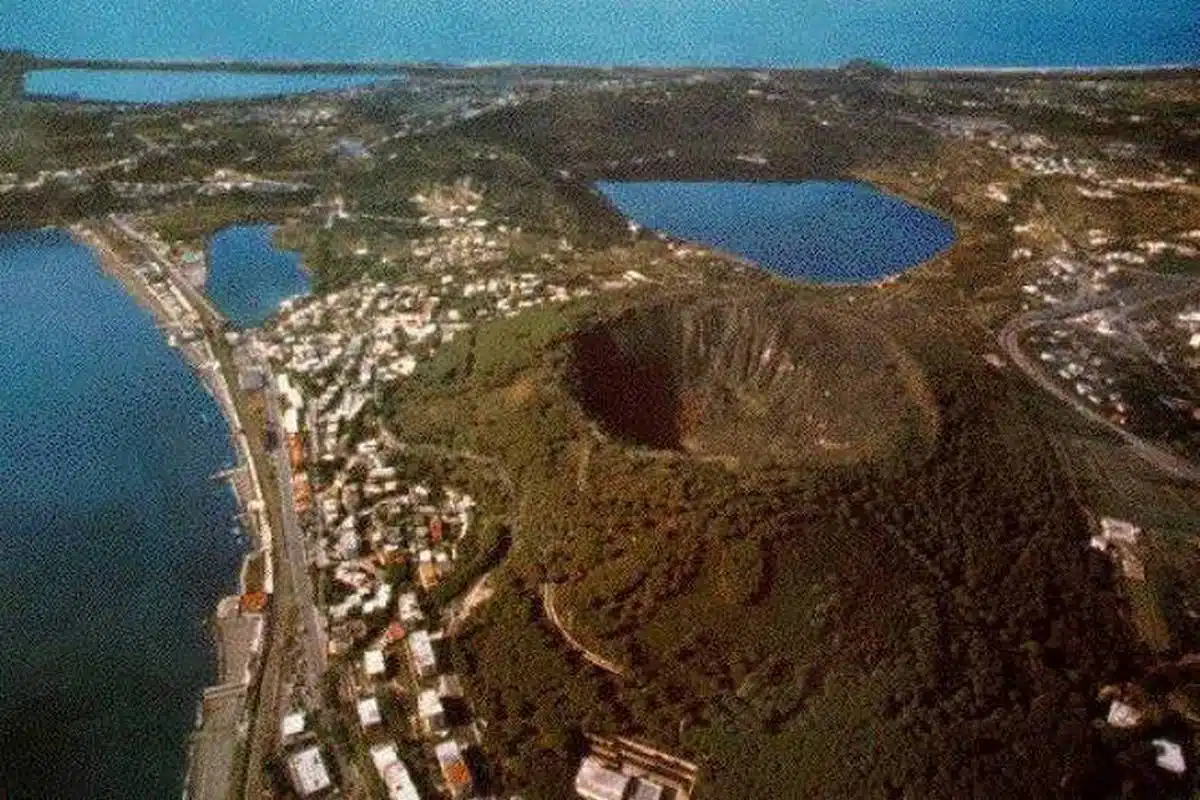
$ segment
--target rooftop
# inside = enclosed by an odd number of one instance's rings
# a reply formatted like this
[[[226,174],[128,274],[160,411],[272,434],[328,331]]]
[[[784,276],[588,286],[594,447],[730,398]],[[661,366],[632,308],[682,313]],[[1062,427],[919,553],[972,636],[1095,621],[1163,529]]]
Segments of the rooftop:
[[[575,781],[575,792],[585,800],[623,800],[631,779],[630,777],[607,767],[595,757],[588,756],[582,762]]]
[[[297,791],[302,797],[307,797],[329,788],[332,784],[319,749],[315,745],[297,752],[288,759],[289,774]]]

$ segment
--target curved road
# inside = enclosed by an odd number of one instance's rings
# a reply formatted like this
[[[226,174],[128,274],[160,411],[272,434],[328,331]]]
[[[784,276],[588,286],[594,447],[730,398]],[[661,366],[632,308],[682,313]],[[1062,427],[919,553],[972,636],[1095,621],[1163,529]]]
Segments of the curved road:
[[[555,585],[551,583],[545,583],[541,585],[542,602],[548,618],[570,646],[581,654],[586,661],[605,671],[622,678],[629,677],[628,670],[616,663],[588,649],[581,643],[577,641],[561,622],[554,604],[554,593]]]
[[[1082,301],[1053,311],[1035,311],[1020,315],[1007,323],[998,336],[999,344],[1012,362],[1041,388],[1071,406],[1088,420],[1109,430],[1123,439],[1137,457],[1174,478],[1200,485],[1200,467],[1144,439],[1114,423],[1083,403],[1079,398],[1043,372],[1021,348],[1019,342],[1021,334],[1042,324],[1071,315],[1080,314],[1092,309],[1115,304],[1115,298],[1108,297],[1100,299],[1094,298],[1087,302]],[[1158,299],[1162,294],[1143,300],[1139,305]]]

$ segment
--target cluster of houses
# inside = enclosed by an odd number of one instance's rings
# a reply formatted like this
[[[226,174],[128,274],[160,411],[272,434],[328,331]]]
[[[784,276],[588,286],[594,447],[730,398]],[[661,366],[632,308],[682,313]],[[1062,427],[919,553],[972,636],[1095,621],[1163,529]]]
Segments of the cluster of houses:
[[[424,625],[424,616],[416,605],[406,609],[402,598],[396,621],[390,624],[378,642],[363,652],[360,666],[345,684],[351,689],[359,733],[371,755],[372,761],[392,800],[418,800],[419,795],[402,752],[409,758],[428,757],[436,765],[439,784],[455,800],[469,796],[474,791],[474,779],[465,752],[479,741],[476,729],[460,725],[468,715],[461,684],[456,674],[442,673],[434,645],[438,634],[421,627],[406,632],[403,625]],[[405,749],[398,743],[402,740],[411,744]]]
[[[428,358],[438,347],[483,320],[511,316],[548,303],[562,303],[601,291],[621,291],[646,279],[632,270],[616,277],[581,276],[571,281],[554,282],[538,271],[514,272],[495,262],[507,251],[511,233],[501,225],[496,232],[482,232],[488,221],[476,215],[481,196],[471,190],[469,180],[413,198],[425,212],[423,223],[438,230],[435,235],[412,243],[412,254],[420,273],[414,278],[390,283],[361,281],[341,290],[285,302],[276,321],[258,336],[263,352],[276,368],[304,387],[319,458],[331,462],[346,455],[351,442],[342,434],[370,403],[416,369],[419,361]],[[570,246],[560,242],[560,249],[570,251]]]
[[[1128,287],[1135,273],[1129,269],[1145,268],[1163,255],[1184,258],[1199,258],[1200,231],[1184,233],[1166,240],[1143,240],[1117,248],[1114,235],[1100,228],[1088,230],[1079,250],[1061,248],[1038,260],[1034,255],[1039,232],[1033,223],[1021,223],[1012,227],[1021,244],[1010,255],[1015,262],[1027,262],[1031,274],[1021,288],[1025,296],[1024,309],[1063,307],[1063,316],[1037,329],[1029,341],[1048,374],[1056,377],[1071,392],[1115,424],[1126,425],[1131,417],[1130,399],[1123,395],[1123,377],[1133,367],[1154,372],[1173,364],[1200,366],[1200,312],[1186,307],[1168,321],[1160,315],[1132,320],[1121,306],[1118,290]],[[1196,404],[1170,390],[1167,380],[1158,394],[1166,413],[1196,416]],[[1071,304],[1085,299],[1091,309],[1069,316]],[[1172,328],[1182,335],[1161,335]]]
[[[1114,361],[1101,352],[1095,343],[1080,335],[1078,328],[1073,329],[1064,323],[1040,330],[1034,334],[1030,343],[1039,348],[1038,356],[1045,369],[1065,384],[1067,388],[1115,424],[1126,425],[1129,419],[1130,407],[1117,383],[1118,377]],[[1107,325],[1108,316],[1102,312],[1092,312],[1079,319],[1082,324],[1104,330]]]
[[[330,625],[330,648],[341,653],[360,643],[367,627],[360,623],[389,614],[393,602],[391,577],[401,570],[424,592],[431,592],[453,571],[457,554],[457,542],[468,530],[473,502],[469,496],[448,489],[439,503],[432,500],[429,489],[420,483],[400,492],[382,485],[396,481],[369,477],[364,485],[340,475],[318,494],[326,535],[317,554],[317,564],[327,571],[330,588],[327,607]],[[404,617],[420,618],[415,595],[405,593],[398,598],[402,621],[411,626],[413,620]],[[374,501],[367,501],[365,496],[373,485]],[[374,472],[394,470],[390,467],[373,468]]]
[[[1059,145],[1043,134],[1016,131],[1006,120],[981,116],[941,116],[925,124],[943,137],[985,142],[990,149],[1004,156],[1012,169],[1030,176],[1074,178],[1080,181],[1075,190],[1085,198],[1103,200],[1114,199],[1122,192],[1187,190],[1191,173],[1185,170],[1183,174],[1168,174],[1164,165],[1153,173],[1117,175],[1111,174],[1114,162],[1125,160],[1141,152],[1137,144],[1119,142],[1103,147],[1107,160],[1064,152]],[[1080,107],[1072,112],[1095,116],[1088,108]],[[964,101],[965,107],[980,108],[984,103]],[[1008,198],[993,197],[1006,203]]]
[[[357,442],[350,456],[341,462],[332,477],[303,506],[297,493],[297,508],[322,535],[318,537],[315,560],[327,587],[322,604],[326,617],[330,655],[352,659],[357,666],[342,676],[359,728],[380,778],[393,800],[413,800],[419,796],[399,742],[415,739],[429,743],[443,786],[454,799],[469,796],[474,782],[463,752],[479,738],[474,728],[459,729],[466,706],[458,676],[443,671],[435,649],[441,631],[431,630],[427,612],[428,596],[454,568],[458,541],[470,531],[475,502],[469,495],[447,487],[436,491],[426,484],[401,481],[390,452],[373,438]],[[293,412],[299,391],[281,375],[281,392]],[[300,432],[300,443],[291,448],[302,471],[305,450]],[[413,712],[405,723],[400,708],[407,702]],[[294,754],[304,764],[315,763],[311,755]],[[297,417],[289,414],[284,427],[294,425]]]
[[[331,483],[317,494],[311,513],[327,533],[315,557],[330,586],[325,603],[331,655],[350,659],[354,666],[341,675],[341,685],[375,769],[392,800],[417,800],[420,794],[410,771],[414,758],[428,756],[436,766],[441,786],[455,800],[471,795],[475,783],[465,754],[478,740],[457,675],[445,671],[436,649],[443,634],[430,626],[428,595],[453,568],[457,541],[469,531],[474,502],[469,495],[447,488],[436,495],[426,484],[400,485],[395,468],[387,465],[374,440],[363,441]],[[291,784],[302,797],[318,797],[335,785],[316,738],[305,732],[303,711],[285,716],[282,732]],[[413,741],[421,743],[419,756],[414,753]]]
[[[333,568],[334,581],[348,592],[342,601],[329,607],[332,649],[346,651],[371,630],[370,638],[362,650],[358,666],[343,682],[351,691],[360,732],[369,747],[373,763],[393,800],[417,800],[417,789],[400,754],[397,737],[424,743],[423,752],[435,761],[442,788],[455,800],[471,795],[475,782],[464,752],[479,741],[478,731],[471,725],[461,683],[457,675],[444,670],[437,649],[442,633],[432,629],[417,590],[402,591],[391,604],[392,586],[380,580],[378,565],[395,561],[397,552],[416,559],[416,582],[424,593],[436,586],[444,569],[451,563],[446,544],[450,537],[461,536],[469,521],[470,498],[448,490],[444,514],[428,503],[429,492],[421,487],[414,487],[395,498],[400,508],[412,513],[401,514],[402,525],[376,529],[370,555],[338,561]],[[381,706],[381,699],[392,708],[390,724]],[[407,549],[396,543],[408,539]],[[369,627],[366,623],[373,617],[377,621]]]
[[[301,182],[275,180],[218,169],[214,174],[201,181],[185,180],[167,182],[109,181],[109,186],[115,196],[125,199],[138,200],[185,199],[189,196],[213,197],[235,193],[281,196],[302,194],[313,191],[312,187]]]
[[[1044,305],[1057,305],[1073,298],[1082,292],[1098,295],[1110,291],[1113,278],[1120,270],[1119,259],[1100,257],[1093,261],[1065,251],[1061,251],[1048,256],[1039,263],[1040,274],[1023,284],[1021,290],[1033,302]],[[1015,249],[1011,257],[1018,261],[1033,257],[1033,252],[1030,247]],[[1024,226],[1016,225],[1013,231],[1018,234],[1027,232]]]

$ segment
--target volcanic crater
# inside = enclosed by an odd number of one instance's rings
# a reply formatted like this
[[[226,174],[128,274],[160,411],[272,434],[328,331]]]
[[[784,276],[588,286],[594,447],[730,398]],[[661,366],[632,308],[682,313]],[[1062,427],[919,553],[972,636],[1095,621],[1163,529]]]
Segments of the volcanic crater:
[[[672,300],[629,310],[582,327],[571,340],[570,376],[576,400],[606,434],[630,446],[683,453],[739,465],[822,460],[847,460],[883,455],[915,432],[928,442],[936,429],[936,414],[919,367],[894,341],[858,320],[831,312],[802,307],[785,299],[736,298],[724,299]]]

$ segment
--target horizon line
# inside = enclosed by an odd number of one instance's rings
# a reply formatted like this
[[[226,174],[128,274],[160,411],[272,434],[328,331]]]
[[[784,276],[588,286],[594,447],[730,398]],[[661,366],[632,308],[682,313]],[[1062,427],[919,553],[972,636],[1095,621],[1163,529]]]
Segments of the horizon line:
[[[274,67],[306,65],[402,71],[406,68],[474,70],[529,67],[614,70],[623,69],[766,71],[807,71],[836,70],[856,61],[870,62],[896,72],[1054,73],[1180,71],[1200,68],[1200,61],[1184,62],[1144,62],[1128,64],[1066,64],[1014,65],[973,63],[932,65],[894,65],[880,59],[856,56],[835,63],[782,65],[754,64],[624,62],[520,61],[505,59],[470,59],[459,61],[434,59],[392,60],[343,60],[324,58],[295,58],[265,59],[217,56],[196,58],[43,56],[17,49],[9,52],[25,52],[36,62],[50,62],[46,67],[33,66],[29,71],[73,70],[87,67],[55,67],[54,62],[73,62],[120,63],[132,66],[166,64],[194,67],[233,65]],[[145,71],[158,71],[148,66]]]

